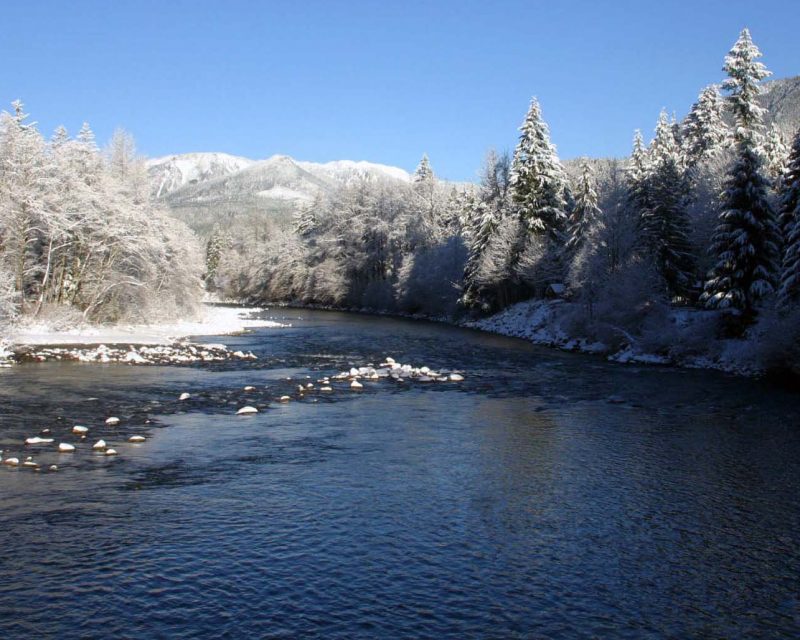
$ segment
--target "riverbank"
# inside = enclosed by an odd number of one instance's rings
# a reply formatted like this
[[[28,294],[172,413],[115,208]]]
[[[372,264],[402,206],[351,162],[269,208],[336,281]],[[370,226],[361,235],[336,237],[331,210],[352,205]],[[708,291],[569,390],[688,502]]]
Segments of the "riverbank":
[[[218,306],[206,304],[200,316],[195,319],[171,323],[114,325],[106,326],[87,324],[67,328],[55,327],[46,323],[19,323],[0,338],[0,367],[18,360],[74,360],[86,362],[124,362],[134,364],[204,361],[215,361],[229,357],[249,357],[253,355],[228,351],[224,344],[193,344],[187,340],[191,336],[230,335],[254,328],[287,326],[283,323],[254,318],[263,309],[255,307]]]
[[[585,324],[585,310],[577,303],[557,299],[523,301],[486,318],[476,319],[401,313],[362,308],[343,308],[295,303],[266,303],[262,306],[235,306],[237,302],[207,303],[200,319],[164,324],[103,326],[89,325],[59,330],[41,323],[18,326],[5,338],[0,340],[0,367],[14,361],[73,360],[88,362],[122,362],[131,364],[178,363],[254,357],[250,354],[227,351],[225,345],[195,345],[187,341],[188,336],[236,334],[251,328],[288,326],[277,321],[257,319],[252,316],[273,307],[339,311],[437,322],[522,339],[535,344],[567,351],[596,355],[620,364],[644,364],[715,370],[744,377],[760,377],[774,372],[775,351],[781,347],[767,342],[763,331],[744,340],[727,340],[716,337],[715,330],[719,320],[718,312],[681,308],[666,309],[656,324],[636,335],[619,324],[597,321],[590,327]],[[778,374],[797,378],[800,374],[800,366],[782,368]],[[108,345],[127,345],[119,349]]]
[[[603,326],[604,339],[582,335],[574,327],[578,305],[561,300],[531,300],[518,303],[490,317],[478,320],[461,322],[462,326],[507,336],[521,338],[536,344],[575,352],[602,355],[609,361],[624,364],[666,365],[697,369],[712,369],[743,376],[757,376],[766,373],[757,363],[748,363],[741,358],[746,341],[722,340],[708,340],[706,325],[716,321],[717,313],[685,309],[674,309],[669,311],[664,323],[667,327],[661,341],[649,336],[639,339],[623,328],[609,325]]]
[[[745,377],[761,377],[775,373],[795,379],[800,377],[800,365],[776,370],[775,364],[786,351],[784,346],[775,343],[773,333],[781,333],[780,327],[766,329],[739,340],[718,338],[716,332],[719,322],[719,312],[685,308],[668,308],[638,335],[616,322],[595,320],[593,327],[585,324],[585,310],[577,303],[559,299],[522,301],[484,319],[460,318],[312,304],[275,302],[263,303],[268,307],[339,311],[369,315],[394,317],[442,323],[525,340],[534,344],[571,352],[595,355],[620,364],[671,366],[690,369],[707,369]]]

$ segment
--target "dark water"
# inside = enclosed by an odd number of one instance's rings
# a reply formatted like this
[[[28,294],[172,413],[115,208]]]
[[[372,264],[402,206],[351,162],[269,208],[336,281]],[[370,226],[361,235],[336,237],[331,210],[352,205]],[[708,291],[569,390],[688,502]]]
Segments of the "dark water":
[[[39,364],[0,371],[0,448],[61,466],[57,474],[0,468],[0,638],[78,638],[376,638],[797,638],[800,629],[800,397],[766,385],[711,373],[608,365],[603,360],[541,349],[516,341],[436,325],[322,312],[286,310],[294,326],[223,339],[231,347],[252,349],[260,360],[201,367],[130,367],[122,365]],[[406,385],[368,382],[359,394],[342,387],[331,396],[313,394],[281,406],[273,400],[302,382],[353,364],[378,363],[385,354],[405,362],[466,371],[464,384]],[[91,454],[85,442],[74,455],[21,450],[20,441],[47,426],[62,440],[76,422],[91,426],[89,441],[104,436],[121,451],[115,460]],[[246,418],[231,415],[246,403],[263,407],[261,414]],[[143,446],[124,443],[135,432],[149,437]],[[108,414],[123,419],[116,430],[101,424]],[[183,390],[194,394],[189,403],[176,401]]]

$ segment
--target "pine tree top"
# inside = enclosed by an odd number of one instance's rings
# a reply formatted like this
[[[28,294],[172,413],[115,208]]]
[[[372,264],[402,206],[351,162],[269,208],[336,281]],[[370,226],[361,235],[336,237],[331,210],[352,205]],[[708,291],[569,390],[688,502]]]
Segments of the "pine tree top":
[[[737,137],[746,131],[755,131],[761,127],[761,121],[764,109],[758,105],[756,99],[761,93],[760,81],[771,75],[764,64],[757,60],[763,55],[752,40],[749,30],[745,28],[726,57],[723,69],[728,74],[722,85],[723,89],[729,91],[728,101],[731,105],[737,123]],[[739,129],[745,129],[740,133]]]
[[[665,110],[661,109],[655,132],[655,136],[651,144],[649,151],[649,158],[653,164],[660,164],[671,161],[679,162],[679,148],[675,137],[674,128]]]
[[[81,143],[87,146],[92,148],[96,148],[95,135],[90,126],[88,122],[84,122],[77,136],[77,140]]]
[[[637,129],[634,133],[633,146],[627,169],[628,176],[631,181],[635,182],[646,174],[649,168],[650,161],[648,151],[645,145],[641,131]]]
[[[424,153],[413,175],[413,179],[414,183],[431,181],[436,177],[430,163],[427,153]]]

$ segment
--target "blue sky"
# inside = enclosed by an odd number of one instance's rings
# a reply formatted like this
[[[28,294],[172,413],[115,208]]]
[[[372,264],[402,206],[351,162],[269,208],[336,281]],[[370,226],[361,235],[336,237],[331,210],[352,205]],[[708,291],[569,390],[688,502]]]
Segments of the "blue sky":
[[[102,142],[120,125],[135,135],[140,152],[152,156],[193,151],[222,151],[259,159],[281,152],[304,160],[363,159],[413,169],[426,151],[437,173],[450,179],[473,179],[487,148],[512,149],[531,95],[538,96],[561,157],[627,155],[635,127],[650,134],[662,106],[683,116],[703,85],[721,80],[723,58],[743,26],[748,26],[776,78],[800,74],[800,0],[627,1],[370,1],[116,0],[60,2],[6,2],[2,12],[0,99],[4,105],[19,97],[47,135],[60,123],[74,133],[88,119]]]

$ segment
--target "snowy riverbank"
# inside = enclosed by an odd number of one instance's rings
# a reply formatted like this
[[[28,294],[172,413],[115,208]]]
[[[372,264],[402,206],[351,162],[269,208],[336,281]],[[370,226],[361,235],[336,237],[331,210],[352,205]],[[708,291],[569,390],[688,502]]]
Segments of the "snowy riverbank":
[[[633,336],[622,329],[606,325],[603,332],[612,339],[604,340],[582,335],[575,327],[576,304],[560,300],[531,300],[518,303],[492,316],[478,320],[461,322],[462,326],[492,333],[524,339],[535,344],[577,352],[602,355],[609,361],[627,364],[667,365],[700,369],[711,369],[742,376],[758,376],[767,373],[768,367],[758,338],[739,340],[725,340],[714,337],[713,331],[716,321],[715,312],[710,312],[683,308],[670,310],[657,330],[652,331],[661,339],[655,339],[651,336]]]
[[[222,345],[193,345],[185,340],[190,336],[228,335],[259,327],[282,327],[287,325],[270,320],[257,319],[253,316],[264,309],[253,307],[226,307],[206,305],[199,318],[174,323],[100,326],[88,324],[66,329],[53,327],[45,323],[18,324],[0,339],[0,364],[20,357],[33,360],[60,359],[85,361],[142,363],[155,362],[210,360],[224,359],[227,349]],[[233,352],[231,357],[249,357],[248,353],[240,356]],[[107,345],[126,345],[120,349]]]
[[[683,308],[674,308],[667,311],[660,324],[643,335],[633,335],[619,326],[598,322],[605,339],[583,335],[575,319],[585,314],[578,304],[563,300],[528,300],[516,304],[491,316],[477,320],[384,311],[364,308],[278,302],[270,302],[267,306],[281,308],[291,307],[395,317],[441,323],[522,339],[538,345],[574,352],[596,355],[621,364],[641,364],[715,370],[740,376],[753,377],[764,375],[770,368],[768,354],[758,337],[741,340],[726,340],[715,337],[718,312]],[[800,376],[800,369],[795,368],[793,375]]]

